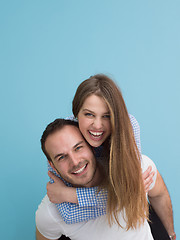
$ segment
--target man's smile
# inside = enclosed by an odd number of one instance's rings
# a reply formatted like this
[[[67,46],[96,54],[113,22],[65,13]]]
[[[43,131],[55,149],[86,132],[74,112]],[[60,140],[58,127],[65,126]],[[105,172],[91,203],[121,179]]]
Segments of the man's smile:
[[[84,171],[86,168],[88,164],[87,162],[86,164],[79,169],[71,173],[74,174],[80,174],[84,173]]]

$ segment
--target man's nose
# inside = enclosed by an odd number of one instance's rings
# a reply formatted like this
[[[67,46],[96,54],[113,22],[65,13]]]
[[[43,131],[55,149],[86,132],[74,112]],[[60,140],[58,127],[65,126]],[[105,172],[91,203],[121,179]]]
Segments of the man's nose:
[[[75,166],[76,165],[79,163],[79,159],[77,155],[74,153],[73,152],[70,156],[70,158],[71,164]]]
[[[103,124],[102,123],[102,119],[100,118],[95,118],[93,124],[93,125],[97,130],[101,128]]]

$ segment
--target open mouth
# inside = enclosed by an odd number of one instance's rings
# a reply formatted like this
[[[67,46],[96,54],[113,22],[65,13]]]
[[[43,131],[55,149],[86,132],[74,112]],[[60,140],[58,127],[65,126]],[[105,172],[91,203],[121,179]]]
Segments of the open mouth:
[[[94,138],[98,138],[103,137],[101,136],[105,133],[103,131],[99,132],[93,131],[89,131],[90,135],[94,137]]]
[[[88,164],[85,164],[84,166],[77,170],[78,171],[73,172],[73,174],[79,174],[83,173],[83,172],[86,168]]]

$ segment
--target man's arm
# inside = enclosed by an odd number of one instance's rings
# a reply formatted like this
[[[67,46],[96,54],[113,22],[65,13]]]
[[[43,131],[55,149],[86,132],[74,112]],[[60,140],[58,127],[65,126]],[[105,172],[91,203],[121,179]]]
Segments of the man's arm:
[[[148,193],[148,197],[151,204],[157,214],[161,220],[169,235],[169,236],[174,234],[174,233],[173,214],[171,201],[170,196],[168,192],[167,188],[161,176],[157,170],[157,176],[155,185]]]

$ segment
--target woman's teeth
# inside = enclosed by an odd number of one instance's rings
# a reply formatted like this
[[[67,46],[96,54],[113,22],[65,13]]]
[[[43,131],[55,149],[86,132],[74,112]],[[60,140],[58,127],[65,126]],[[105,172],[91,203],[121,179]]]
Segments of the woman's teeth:
[[[95,132],[89,131],[90,134],[95,137],[98,137],[103,135],[103,131],[101,132]]]
[[[87,165],[88,164],[85,165],[81,168],[75,172],[74,173],[74,174],[78,174],[82,172],[83,172],[83,171]]]

